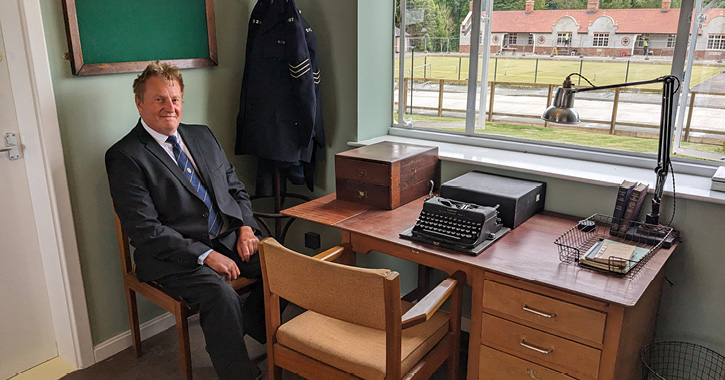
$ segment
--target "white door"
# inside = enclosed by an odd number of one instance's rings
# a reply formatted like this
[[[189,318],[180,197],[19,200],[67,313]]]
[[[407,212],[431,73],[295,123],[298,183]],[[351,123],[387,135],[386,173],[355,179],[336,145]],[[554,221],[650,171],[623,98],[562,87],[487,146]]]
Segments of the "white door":
[[[4,380],[16,374],[57,356],[58,352],[41,254],[36,223],[33,212],[28,181],[24,159],[10,160],[7,153],[0,151],[0,379]],[[23,144],[17,121],[16,104],[11,88],[2,29],[0,24],[0,150],[6,147],[5,133],[14,133],[18,138],[18,143]]]

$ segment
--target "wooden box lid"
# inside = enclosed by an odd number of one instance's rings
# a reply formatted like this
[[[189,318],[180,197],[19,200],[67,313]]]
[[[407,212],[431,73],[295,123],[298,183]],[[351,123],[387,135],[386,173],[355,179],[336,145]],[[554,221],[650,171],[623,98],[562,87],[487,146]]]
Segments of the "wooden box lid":
[[[437,155],[438,149],[437,147],[394,142],[387,142],[387,141],[361,147],[336,154],[337,157],[342,157],[346,158],[380,162],[383,163],[393,163],[411,158],[422,153],[432,152]]]

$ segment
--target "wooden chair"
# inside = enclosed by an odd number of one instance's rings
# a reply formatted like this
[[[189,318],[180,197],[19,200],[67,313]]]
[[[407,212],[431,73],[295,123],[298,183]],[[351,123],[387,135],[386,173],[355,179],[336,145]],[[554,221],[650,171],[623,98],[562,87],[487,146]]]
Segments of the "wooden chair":
[[[137,278],[135,272],[135,266],[132,262],[128,236],[122,228],[118,216],[115,215],[116,228],[123,272],[124,291],[126,297],[132,336],[134,350],[137,357],[143,356],[137,305],[136,294],[142,295],[175,316],[179,344],[183,378],[187,380],[192,380],[192,370],[188,326],[188,317],[197,313],[196,309],[192,308],[180,297],[173,294],[155,282],[140,282]],[[230,283],[238,293],[243,294],[252,289],[248,287],[258,280],[240,277]]]
[[[356,379],[424,379],[430,377],[443,362],[448,361],[447,378],[457,380],[458,372],[460,329],[460,314],[464,276],[460,271],[445,280],[414,305],[400,300],[399,273],[384,269],[366,269],[329,262],[340,256],[347,247],[336,247],[311,258],[287,249],[270,237],[260,243],[267,326],[267,343],[270,380],[280,379],[282,367],[306,378],[325,380]],[[279,301],[280,297],[309,310],[285,323],[281,323]],[[438,310],[446,299],[450,299],[450,313]]]

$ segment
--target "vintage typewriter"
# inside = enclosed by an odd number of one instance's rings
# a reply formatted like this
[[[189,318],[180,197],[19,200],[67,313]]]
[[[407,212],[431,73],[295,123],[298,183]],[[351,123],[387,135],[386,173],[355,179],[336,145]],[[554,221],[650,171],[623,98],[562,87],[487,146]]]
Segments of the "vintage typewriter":
[[[412,240],[436,245],[473,255],[477,255],[489,244],[509,231],[507,227],[502,227],[501,221],[498,215],[497,207],[482,206],[439,197],[432,196],[425,200],[421,213],[414,226],[400,234],[401,237]]]

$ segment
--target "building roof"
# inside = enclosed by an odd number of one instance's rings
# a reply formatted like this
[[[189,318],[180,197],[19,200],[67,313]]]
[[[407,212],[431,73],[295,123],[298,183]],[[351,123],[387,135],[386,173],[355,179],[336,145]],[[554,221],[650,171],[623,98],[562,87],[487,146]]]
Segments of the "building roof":
[[[529,14],[524,11],[493,11],[492,32],[497,33],[515,33],[519,32],[540,33],[550,33],[554,24],[563,17],[572,17],[580,27],[574,32],[579,33],[587,33],[590,25],[599,17],[610,17],[618,28],[615,33],[640,34],[676,34],[680,9],[671,9],[665,12],[658,8],[656,9],[600,9],[592,14],[585,9],[569,10],[535,10]],[[719,8],[708,10],[705,24],[719,16],[725,16],[725,9]],[[464,21],[464,25],[471,22],[470,12]]]

